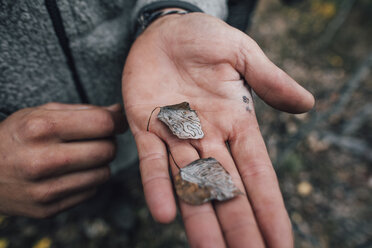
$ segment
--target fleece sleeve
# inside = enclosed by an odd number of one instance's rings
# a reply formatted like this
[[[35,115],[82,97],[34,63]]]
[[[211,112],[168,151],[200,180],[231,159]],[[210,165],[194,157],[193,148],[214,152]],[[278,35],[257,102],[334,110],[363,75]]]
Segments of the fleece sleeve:
[[[181,0],[183,1],[175,0],[138,0],[134,9],[133,18],[137,18],[141,12],[145,10],[149,10],[149,9],[153,10],[165,8],[180,8],[185,9],[191,11],[200,11],[213,16],[217,17],[221,19],[226,20],[228,13],[227,0]]]

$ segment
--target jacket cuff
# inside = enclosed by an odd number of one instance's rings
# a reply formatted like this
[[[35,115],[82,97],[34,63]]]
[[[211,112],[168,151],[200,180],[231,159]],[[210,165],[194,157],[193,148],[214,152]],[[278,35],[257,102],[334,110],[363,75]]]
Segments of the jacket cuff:
[[[7,115],[1,112],[0,113],[0,122],[6,119],[7,117]]]
[[[133,16],[133,20],[136,21],[141,14],[146,11],[153,11],[158,10],[164,8],[179,8],[187,10],[191,12],[203,12],[210,15],[217,17],[221,19],[226,20],[228,13],[228,9],[226,0],[185,0],[181,1],[177,0],[138,0],[134,10]]]

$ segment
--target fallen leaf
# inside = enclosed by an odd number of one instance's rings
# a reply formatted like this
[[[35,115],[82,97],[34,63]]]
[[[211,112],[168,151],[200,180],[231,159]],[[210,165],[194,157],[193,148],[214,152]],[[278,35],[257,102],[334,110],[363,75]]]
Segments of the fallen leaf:
[[[50,248],[52,243],[52,240],[49,238],[47,237],[45,237],[41,239],[32,247],[35,248]]]
[[[188,102],[183,102],[178,104],[161,107],[159,112],[157,116],[159,120],[163,122],[167,125],[174,135],[181,139],[200,139],[204,137],[204,134],[202,130],[200,121],[196,112],[196,111],[191,109]]]
[[[0,215],[0,225],[5,221],[7,217],[3,215]]]
[[[0,248],[7,248],[9,244],[9,241],[8,240],[4,238],[0,238]]]
[[[177,195],[185,202],[194,205],[199,205],[212,200],[217,200],[222,201],[230,199],[240,194],[243,194],[234,184],[231,177],[228,173],[216,159],[210,157],[205,159],[199,159],[180,169],[180,172],[175,176],[174,181]]]

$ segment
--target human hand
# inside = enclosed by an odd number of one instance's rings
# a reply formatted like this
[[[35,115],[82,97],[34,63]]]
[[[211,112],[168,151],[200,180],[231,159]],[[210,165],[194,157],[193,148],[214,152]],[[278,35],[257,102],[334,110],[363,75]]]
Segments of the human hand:
[[[249,88],[241,77],[243,75],[248,84],[264,101],[278,109],[294,113],[299,113],[311,109],[314,103],[313,96],[277,67],[267,58],[255,42],[246,35],[217,19],[201,13],[194,13],[181,16],[173,15],[162,17],[149,26],[133,45],[126,62],[123,75],[123,93],[125,109],[130,127],[134,135],[139,153],[142,182],[147,203],[154,218],[158,221],[164,223],[170,222],[176,216],[176,206],[172,190],[172,184],[169,176],[167,146],[178,165],[182,167],[199,158],[215,157],[231,175],[235,184],[247,196],[239,196],[229,201],[208,203],[198,206],[193,206],[180,201],[180,206],[189,242],[192,247],[265,247],[293,247],[293,241],[290,221],[283,202],[275,173],[271,163],[255,117],[252,99]],[[205,136],[200,140],[180,140],[173,135],[164,124],[153,118],[150,127],[150,133],[145,130],[150,113],[155,107],[179,103],[186,100],[198,113]],[[178,172],[170,159],[173,174]]]
[[[126,125],[121,106],[117,104],[109,107],[100,107],[87,105],[50,103],[38,107],[24,109],[16,112],[0,123],[0,213],[10,215],[17,215],[40,218],[51,216],[88,198],[94,194],[98,186],[107,180],[111,174],[108,164],[115,156],[115,148],[114,135],[124,131]]]

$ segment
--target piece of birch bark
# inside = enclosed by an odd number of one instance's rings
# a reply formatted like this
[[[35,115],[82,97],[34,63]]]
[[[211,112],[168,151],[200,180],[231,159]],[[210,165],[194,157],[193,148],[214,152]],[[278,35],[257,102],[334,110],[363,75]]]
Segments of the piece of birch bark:
[[[202,130],[201,123],[195,110],[192,110],[188,102],[183,102],[178,104],[161,107],[159,112],[157,116],[159,120],[166,124],[174,135],[181,139],[200,139],[204,137],[204,134]]]
[[[199,205],[212,200],[224,201],[233,198],[239,194],[243,194],[234,184],[231,177],[228,173],[216,159],[210,157],[205,159],[199,159],[180,169],[180,172],[175,176],[174,181],[177,195],[185,202],[194,205]]]

